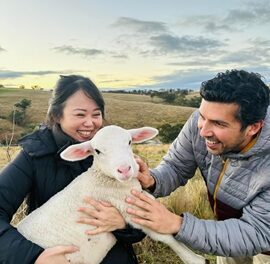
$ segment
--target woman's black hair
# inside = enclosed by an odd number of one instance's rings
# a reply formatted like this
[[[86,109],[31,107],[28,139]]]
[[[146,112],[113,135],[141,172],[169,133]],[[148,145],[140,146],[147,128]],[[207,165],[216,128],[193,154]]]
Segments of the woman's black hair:
[[[102,94],[96,86],[89,78],[78,75],[68,75],[66,76],[60,75],[60,79],[59,79],[53,92],[52,98],[50,100],[49,108],[47,113],[46,122],[47,126],[51,127],[59,121],[63,114],[63,110],[65,106],[67,99],[79,90],[82,90],[85,94],[87,96],[96,102],[97,105],[100,109],[104,120],[105,116],[104,111],[105,103]]]

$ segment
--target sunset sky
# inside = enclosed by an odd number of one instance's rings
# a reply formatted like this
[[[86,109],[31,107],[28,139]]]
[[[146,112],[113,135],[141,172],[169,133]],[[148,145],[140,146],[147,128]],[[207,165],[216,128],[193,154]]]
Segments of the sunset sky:
[[[201,82],[211,78],[219,72],[234,68],[257,72],[264,76],[266,82],[270,84],[270,0],[228,0],[224,1],[208,0],[191,0],[187,1],[179,0],[69,0],[0,0],[0,84],[13,87],[38,85],[44,88],[53,88],[60,74],[81,74],[89,77],[101,88],[115,88],[119,89],[132,88],[180,88],[198,89]]]

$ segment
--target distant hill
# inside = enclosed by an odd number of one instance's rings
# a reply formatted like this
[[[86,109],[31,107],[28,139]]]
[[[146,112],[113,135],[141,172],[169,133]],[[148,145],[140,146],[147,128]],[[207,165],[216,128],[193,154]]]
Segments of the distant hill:
[[[168,123],[173,124],[185,122],[190,115],[194,110],[194,108],[160,104],[160,100],[151,98],[150,96],[143,95],[103,93],[106,104],[105,115],[107,124],[114,124],[122,126],[125,128],[131,128],[143,126],[150,126],[157,127],[163,124]],[[6,138],[10,138],[12,129],[12,123],[6,119],[12,110],[14,104],[25,98],[31,100],[31,106],[27,111],[27,127],[16,127],[15,132],[15,140],[19,138],[24,133],[30,132],[37,125],[45,120],[49,99],[51,96],[52,91],[45,91],[22,89],[12,89],[0,88],[0,142],[4,142]]]

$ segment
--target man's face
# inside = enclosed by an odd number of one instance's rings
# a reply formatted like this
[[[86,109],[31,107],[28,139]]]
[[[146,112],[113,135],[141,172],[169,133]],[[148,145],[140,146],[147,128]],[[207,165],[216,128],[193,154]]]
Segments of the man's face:
[[[229,152],[240,152],[252,139],[252,135],[248,132],[250,132],[250,125],[245,129],[241,131],[241,124],[239,120],[235,117],[239,107],[237,104],[232,103],[228,103],[210,102],[203,99],[199,108],[200,116],[198,122],[198,127],[200,130],[200,135],[205,139],[207,150],[213,154],[217,155]]]

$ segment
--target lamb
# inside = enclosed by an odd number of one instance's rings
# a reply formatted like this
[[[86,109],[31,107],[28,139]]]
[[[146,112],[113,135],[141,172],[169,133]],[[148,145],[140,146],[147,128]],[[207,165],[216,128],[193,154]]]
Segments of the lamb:
[[[142,230],[153,239],[159,241],[163,242],[170,246],[186,264],[195,264],[206,263],[204,258],[194,253],[183,244],[174,239],[171,235],[160,234],[131,222],[131,217],[125,212],[128,206],[124,199],[129,195],[132,188],[143,192],[141,185],[136,177],[138,173],[138,165],[135,160],[131,147],[131,142],[138,143],[145,141],[152,138],[157,135],[158,131],[154,128],[146,127],[135,129],[126,130],[117,126],[107,126],[98,131],[94,137],[89,141],[73,145],[69,147],[61,153],[61,157],[66,160],[73,161],[84,159],[90,155],[94,156],[93,166],[79,176],[64,189],[53,197],[42,206],[33,212],[20,222],[17,228],[20,233],[28,239],[44,248],[60,245],[68,245],[73,244],[81,249],[74,253],[65,255],[71,264],[99,264],[116,242],[115,237],[109,232],[91,236],[85,234],[85,231],[96,228],[85,224],[76,223],[78,216],[76,211],[81,205],[82,201],[85,196],[90,196],[97,200],[108,201],[121,212],[126,222],[134,227]]]

